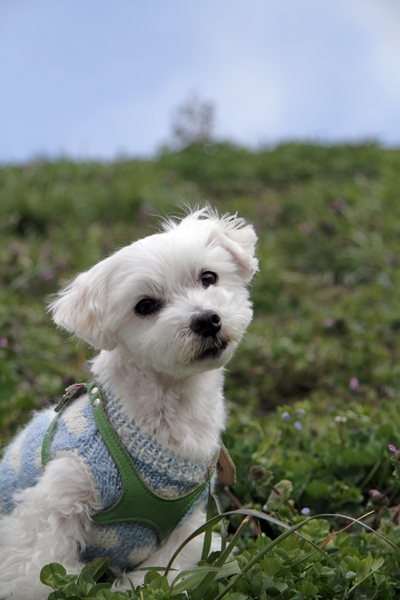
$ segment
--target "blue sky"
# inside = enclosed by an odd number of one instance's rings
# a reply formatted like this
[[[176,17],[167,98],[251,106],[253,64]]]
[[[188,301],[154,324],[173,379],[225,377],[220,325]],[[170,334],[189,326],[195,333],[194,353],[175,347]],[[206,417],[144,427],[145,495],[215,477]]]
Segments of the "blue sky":
[[[375,139],[389,145],[400,146],[400,2],[396,0],[0,0],[0,162],[25,162],[39,156],[112,159],[119,155],[152,155],[169,137],[172,111],[192,93],[214,103],[216,111],[215,135],[250,146],[274,144],[287,139],[327,142]]]

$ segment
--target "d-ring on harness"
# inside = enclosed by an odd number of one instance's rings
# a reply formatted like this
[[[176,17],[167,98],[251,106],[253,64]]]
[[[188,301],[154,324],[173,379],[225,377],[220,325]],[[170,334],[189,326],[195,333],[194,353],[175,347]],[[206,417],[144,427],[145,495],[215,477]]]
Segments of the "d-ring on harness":
[[[210,483],[220,454],[220,449],[215,455],[210,465],[206,479],[192,490],[176,498],[161,497],[153,492],[145,483],[135,467],[132,459],[113,428],[105,411],[105,401],[99,385],[93,380],[85,384],[77,384],[67,391],[56,408],[58,414],[69,402],[87,391],[97,427],[119,471],[122,482],[122,493],[118,501],[111,507],[92,516],[92,521],[98,525],[110,525],[123,522],[140,522],[148,524],[156,530],[160,543],[165,540],[176,527],[194,503],[201,495]],[[42,464],[44,469],[51,458],[50,453],[50,447],[51,439],[58,415],[56,415],[47,431],[42,447]]]

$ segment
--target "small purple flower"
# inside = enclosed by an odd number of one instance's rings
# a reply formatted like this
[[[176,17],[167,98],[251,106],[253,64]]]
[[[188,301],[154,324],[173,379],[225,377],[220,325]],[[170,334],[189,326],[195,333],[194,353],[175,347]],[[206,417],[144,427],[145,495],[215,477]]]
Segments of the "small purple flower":
[[[331,318],[326,318],[324,321],[324,326],[328,328],[332,328],[335,324],[335,321]]]
[[[301,431],[303,427],[301,422],[299,421],[295,421],[294,423],[294,427],[297,431]]]
[[[353,391],[357,390],[359,386],[359,382],[357,378],[356,377],[352,377],[350,380],[349,384],[349,388],[352,392]]]
[[[310,512],[310,508],[306,507],[305,507],[300,511],[302,515],[307,516],[309,515],[311,511]]]
[[[338,215],[338,216],[343,215],[347,207],[348,206],[346,201],[345,200],[341,198],[336,198],[329,206],[329,207],[333,214]]]
[[[297,411],[300,416],[304,417],[306,414],[306,410],[304,409],[300,409]]]
[[[287,422],[288,421],[289,421],[291,417],[289,412],[285,411],[284,411],[281,416],[283,421]]]
[[[267,504],[264,504],[262,508],[262,509],[264,512],[268,512],[268,508]]]
[[[370,495],[372,500],[376,503],[377,502],[381,502],[387,499],[387,494],[382,493],[378,490],[374,489],[370,489],[369,491],[369,495]]]
[[[4,348],[8,347],[8,339],[5,337],[0,337],[0,347]]]
[[[68,268],[69,264],[68,260],[66,259],[62,259],[57,262],[57,267],[59,271],[64,271]]]
[[[392,452],[397,456],[399,455],[399,452],[395,446],[391,444],[389,444],[388,447],[388,449]]]
[[[46,269],[42,274],[42,280],[48,283],[48,282],[52,282],[55,278],[55,277],[54,273],[52,269]]]
[[[20,244],[18,243],[12,243],[9,247],[8,249],[10,254],[15,255],[19,255],[21,252],[22,248]]]

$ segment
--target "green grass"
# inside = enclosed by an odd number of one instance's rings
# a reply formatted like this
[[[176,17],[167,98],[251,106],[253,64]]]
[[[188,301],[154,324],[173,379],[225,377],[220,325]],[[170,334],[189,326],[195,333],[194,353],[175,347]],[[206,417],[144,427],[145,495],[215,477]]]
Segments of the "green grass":
[[[251,290],[256,315],[247,335],[228,368],[226,390],[230,419],[225,441],[237,465],[238,481],[229,493],[219,490],[223,510],[233,510],[237,504],[261,511],[263,507],[289,527],[306,520],[301,511],[306,508],[312,516],[335,512],[355,519],[374,509],[364,522],[397,546],[400,542],[397,507],[400,502],[400,484],[394,476],[388,444],[400,445],[400,301],[400,151],[384,149],[373,144],[324,147],[310,144],[285,144],[275,149],[255,152],[227,144],[192,145],[178,152],[165,151],[153,160],[135,160],[109,164],[37,161],[25,166],[0,168],[0,438],[4,444],[29,417],[30,412],[55,400],[70,382],[85,379],[84,363],[93,355],[91,349],[55,329],[44,307],[50,296],[71,277],[130,241],[153,232],[160,215],[182,214],[181,204],[201,205],[207,202],[222,212],[237,212],[256,226],[260,267]],[[326,539],[346,526],[344,517],[332,517],[303,523],[302,528],[313,544],[325,541],[325,554],[318,553],[304,539],[292,534],[272,548],[236,582],[225,598],[400,598],[399,554],[378,536],[356,525]],[[257,553],[277,539],[283,529],[264,520],[258,540],[250,522],[236,541],[238,552],[233,570],[243,571]],[[153,573],[136,598],[179,598],[164,581]],[[205,598],[217,598],[232,579],[226,571],[206,586]],[[232,536],[243,517],[229,516],[228,535]],[[187,592],[192,598],[203,572],[199,571]]]

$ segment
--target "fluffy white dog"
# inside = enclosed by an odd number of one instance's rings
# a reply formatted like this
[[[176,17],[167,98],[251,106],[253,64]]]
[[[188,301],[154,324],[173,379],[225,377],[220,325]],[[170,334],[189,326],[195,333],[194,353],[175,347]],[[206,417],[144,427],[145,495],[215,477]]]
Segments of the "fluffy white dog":
[[[204,502],[217,459],[225,417],[222,387],[224,370],[253,316],[246,287],[258,267],[254,252],[256,236],[252,227],[236,216],[220,217],[209,208],[191,213],[180,221],[168,221],[161,232],[129,245],[75,278],[49,306],[55,323],[102,351],[91,363],[93,382],[68,389],[58,413],[52,408],[37,414],[6,450],[0,468],[0,598],[35,600],[46,598],[50,590],[39,582],[40,569],[49,562],[59,562],[75,574],[89,559],[109,555],[112,569],[120,576],[115,589],[123,589],[143,581],[143,573],[134,567],[165,566],[182,541],[204,522]],[[195,565],[200,560],[202,540],[196,537],[178,556],[173,567],[182,570]]]

